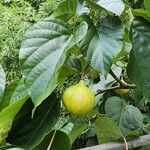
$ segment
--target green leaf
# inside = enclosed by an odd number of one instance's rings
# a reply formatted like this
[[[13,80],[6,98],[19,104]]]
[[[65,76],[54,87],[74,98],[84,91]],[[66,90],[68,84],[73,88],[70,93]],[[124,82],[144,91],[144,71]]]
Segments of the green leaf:
[[[124,29],[120,20],[118,17],[107,17],[103,19],[98,26],[94,26],[94,25],[89,29],[87,34],[82,43],[81,42],[81,47],[82,53],[86,54],[87,58],[90,62],[92,67],[97,70],[103,75],[106,73],[108,73],[112,65],[115,58],[119,54],[121,50],[123,45],[123,41]]]
[[[52,95],[45,100],[44,100],[41,105],[39,105],[35,111],[34,116],[31,120],[31,116],[33,107],[33,103],[30,102],[32,101],[28,101],[24,106],[16,118],[16,119],[10,132],[8,138],[8,142],[10,143],[18,146],[25,149],[31,149],[37,146],[45,137],[47,135],[52,131],[59,117],[60,111],[60,104],[58,100],[56,100],[56,95],[54,94],[50,94]]]
[[[80,59],[74,58],[72,59],[68,59],[64,65],[62,66],[60,70],[58,80],[59,78],[59,83],[62,82],[64,82],[66,78],[67,77],[75,74],[79,74],[81,72],[82,68],[81,64],[79,60]]]
[[[3,98],[5,88],[6,78],[5,73],[1,65],[0,66],[0,104]]]
[[[142,91],[144,96],[146,97],[150,97],[150,77],[149,73],[150,67],[148,64],[150,63],[150,58],[149,60],[150,55],[149,51],[150,47],[150,42],[149,44],[150,38],[150,23],[144,19],[142,18],[136,18],[133,23],[132,37],[132,41],[133,49],[131,50],[129,62],[127,68],[127,73],[130,80]]]
[[[25,78],[25,85],[28,87],[29,91],[28,89],[29,94],[33,101],[36,107],[47,97],[50,95],[55,88],[57,84],[57,79],[59,72],[59,70],[63,64],[66,58],[66,55],[67,51],[77,43],[82,40],[82,39],[85,35],[87,31],[87,25],[85,22],[81,22],[76,28],[72,35],[69,31],[68,28],[65,23],[59,20],[48,18],[44,20],[39,22],[32,27],[26,34],[20,50],[20,60],[21,64],[22,72]]]
[[[69,134],[72,129],[73,125],[73,123],[68,122],[68,121],[70,117],[71,116],[61,116],[58,120],[54,128],[56,130],[60,130],[68,135],[68,132]]]
[[[132,98],[134,101],[134,105],[140,109],[141,110],[143,110],[147,108],[147,104],[149,101],[149,99],[144,97],[143,98],[143,93],[137,88],[133,90],[130,92],[131,99]]]
[[[86,114],[86,116],[74,117],[69,119],[67,124],[62,128],[60,130],[64,132],[68,135],[71,145],[72,145],[77,138],[82,135],[84,131],[88,129],[88,125],[87,122],[88,118],[90,120],[95,113],[93,114],[92,112],[88,112],[90,113]]]
[[[0,106],[0,110],[1,110],[3,109],[11,103],[11,104],[15,102],[19,99],[28,95],[28,93],[27,89],[24,84],[24,80],[22,78],[20,81],[18,80],[15,81],[6,87],[2,101]]]
[[[13,94],[18,84],[19,80],[17,80],[13,82],[7,86],[6,87],[5,89],[3,98],[0,105],[0,111],[4,108],[8,106],[10,102],[11,97]]]
[[[116,15],[120,16],[123,11],[125,7],[124,3],[120,0],[94,0],[96,3],[97,4],[103,8],[115,14]]]
[[[38,146],[33,149],[34,150],[46,150],[46,149],[48,150],[48,148],[51,150],[70,150],[71,146],[70,148],[70,142],[68,137],[64,132],[57,130],[57,131],[56,130],[52,131],[49,135],[47,135],[44,139]]]
[[[68,135],[70,135],[68,134],[72,131],[74,124],[72,122],[68,122],[65,126],[60,129],[62,131]]]
[[[28,90],[25,85],[24,83],[24,79],[22,79],[18,82],[17,86],[11,96],[10,103],[14,103],[15,102],[22,97],[28,96]]]
[[[18,148],[17,147],[12,145],[7,145],[9,146],[4,146],[0,147],[0,150],[22,150],[24,149]]]
[[[120,130],[118,126],[109,118],[105,116],[99,115],[96,120],[95,123],[95,128],[99,144],[105,143],[118,140],[123,139],[123,135]]]
[[[148,0],[144,0],[144,6],[146,9],[146,10],[150,11],[150,1]]]
[[[142,9],[133,9],[132,11],[133,15],[138,17],[142,17],[149,21],[150,21],[150,11]]]
[[[70,142],[72,146],[73,143],[79,135],[81,135],[83,132],[84,131],[88,128],[88,125],[85,123],[81,123],[77,125],[75,125],[75,126],[71,132],[70,132],[68,136],[69,136]]]
[[[11,128],[13,121],[16,115],[19,111],[28,98],[28,94],[26,89],[23,83],[23,80],[20,80],[20,82],[18,81],[16,81],[11,84],[7,87],[6,88],[2,102],[0,108],[0,110],[2,110],[0,114],[0,143],[7,137],[8,133]]]
[[[131,7],[127,6],[126,6],[121,16],[121,19],[125,25],[125,26],[128,30],[129,32],[130,30],[130,28],[134,18],[132,12]]]
[[[61,3],[59,5],[54,11],[52,15],[54,17],[60,19],[64,21],[67,21],[71,19],[71,18],[76,16],[77,2],[77,0],[66,0]]]
[[[26,102],[27,98],[28,97],[22,97],[22,98],[15,102],[16,103],[11,104],[4,109],[2,111],[0,114],[0,143],[6,138],[10,129],[11,129],[12,123],[14,119],[14,118],[25,102]]]
[[[105,104],[105,111],[108,116],[112,118],[115,123],[120,127],[122,131],[125,135],[129,133],[131,131],[141,128],[143,123],[143,117],[141,113],[138,108],[135,107],[131,105],[127,105],[126,102],[117,97],[109,97]]]
[[[80,16],[88,15],[90,12],[89,8],[87,6],[85,0],[84,2],[80,2],[79,0],[77,7],[77,14]]]
[[[150,146],[150,145],[146,145],[144,146],[139,150],[149,150]]]
[[[138,136],[142,135],[142,131],[138,130],[134,130],[130,132],[125,136],[129,139],[130,138],[136,137],[140,137]]]
[[[91,147],[97,145],[98,145],[97,139],[94,135],[94,137],[88,138],[86,143],[85,147]]]
[[[72,58],[70,59],[66,62],[66,64],[67,66],[72,69],[79,73],[80,72],[82,71],[82,66],[80,60],[76,58]]]

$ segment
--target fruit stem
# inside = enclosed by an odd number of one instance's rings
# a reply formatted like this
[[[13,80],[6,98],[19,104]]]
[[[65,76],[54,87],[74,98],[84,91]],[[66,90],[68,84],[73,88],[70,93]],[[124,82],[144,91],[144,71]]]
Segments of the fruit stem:
[[[85,80],[84,79],[85,74],[83,70],[81,73],[81,80]]]
[[[81,80],[84,80],[84,76],[86,75],[88,67],[90,66],[88,64],[83,70],[82,68],[81,75]]]

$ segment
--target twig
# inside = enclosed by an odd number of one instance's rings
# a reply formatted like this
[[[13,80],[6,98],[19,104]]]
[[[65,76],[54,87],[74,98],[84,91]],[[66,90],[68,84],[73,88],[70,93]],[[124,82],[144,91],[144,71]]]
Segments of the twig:
[[[131,84],[127,84],[123,86],[119,86],[121,85],[111,87],[104,89],[100,89],[96,91],[98,92],[94,95],[96,96],[105,92],[110,91],[117,89],[132,89],[136,88],[136,86]]]
[[[82,70],[81,75],[81,80],[83,80],[85,75],[86,75],[88,67],[90,66],[88,65]]]
[[[100,89],[96,91],[98,92],[94,95],[96,96],[105,92],[117,89],[133,89],[137,87],[135,85],[126,83],[121,80],[116,76],[112,70],[111,69],[109,73],[111,74],[111,75],[120,85],[110,87],[105,89]]]
[[[109,72],[112,77],[121,85],[119,86],[125,86],[127,84],[121,80],[116,76],[112,70],[109,71]]]
[[[108,143],[94,146],[86,148],[85,148],[79,150],[117,150],[115,149],[120,150],[124,150],[126,145],[125,146],[125,142],[111,142],[113,143]],[[150,134],[142,136],[140,136],[140,137],[128,140],[127,141],[128,147],[129,149],[133,148],[137,148],[141,146],[148,145],[150,144]]]

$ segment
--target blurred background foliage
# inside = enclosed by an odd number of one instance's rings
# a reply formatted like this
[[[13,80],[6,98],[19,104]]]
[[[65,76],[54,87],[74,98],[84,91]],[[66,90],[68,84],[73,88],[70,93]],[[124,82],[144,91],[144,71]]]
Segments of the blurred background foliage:
[[[6,72],[7,78],[7,84],[11,83],[14,80],[21,77],[20,71],[18,63],[19,59],[18,58],[18,52],[20,48],[22,39],[26,30],[28,30],[32,24],[43,18],[48,17],[61,1],[62,0],[4,0],[0,1],[0,52],[0,61]]]

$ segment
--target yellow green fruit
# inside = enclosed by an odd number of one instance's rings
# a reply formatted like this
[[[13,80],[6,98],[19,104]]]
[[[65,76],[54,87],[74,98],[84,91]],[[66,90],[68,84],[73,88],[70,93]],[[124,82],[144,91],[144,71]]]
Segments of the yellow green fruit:
[[[117,93],[117,94],[122,96],[128,93],[129,91],[129,89],[118,89],[114,91]]]
[[[85,85],[84,81],[82,80],[81,79],[79,83],[68,88],[64,91],[63,98],[63,102],[65,107],[68,111],[74,115],[80,115],[85,114],[91,110],[92,110],[95,104],[95,96],[91,89]]]
[[[115,91],[117,94],[122,96],[128,93],[129,93],[129,89],[116,89]],[[121,80],[122,82],[127,83],[125,81]],[[115,85],[120,85],[118,83]]]

